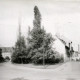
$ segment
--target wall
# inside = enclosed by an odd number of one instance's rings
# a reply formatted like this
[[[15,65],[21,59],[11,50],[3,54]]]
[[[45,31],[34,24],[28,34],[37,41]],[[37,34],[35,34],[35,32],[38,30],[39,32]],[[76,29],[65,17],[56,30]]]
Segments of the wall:
[[[55,50],[55,51],[59,52],[59,54],[64,56],[64,59],[68,58],[67,57],[65,47],[65,46],[56,36],[56,40],[54,42],[53,47]]]

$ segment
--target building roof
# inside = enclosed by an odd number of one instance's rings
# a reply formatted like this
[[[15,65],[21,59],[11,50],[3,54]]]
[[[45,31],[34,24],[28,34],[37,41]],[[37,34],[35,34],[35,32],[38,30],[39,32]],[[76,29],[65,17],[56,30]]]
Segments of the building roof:
[[[65,37],[61,35],[56,35],[58,34],[54,35],[66,46],[69,47],[69,43],[73,42],[69,40]]]

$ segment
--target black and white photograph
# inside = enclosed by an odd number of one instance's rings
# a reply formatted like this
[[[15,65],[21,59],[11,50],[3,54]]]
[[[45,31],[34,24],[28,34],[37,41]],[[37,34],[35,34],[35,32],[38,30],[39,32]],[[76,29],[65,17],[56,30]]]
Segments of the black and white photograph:
[[[0,80],[80,80],[80,0],[0,0]]]

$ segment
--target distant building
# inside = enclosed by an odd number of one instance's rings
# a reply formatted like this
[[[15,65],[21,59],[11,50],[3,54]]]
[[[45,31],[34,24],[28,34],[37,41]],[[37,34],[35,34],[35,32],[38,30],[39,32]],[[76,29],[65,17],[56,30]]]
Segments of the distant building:
[[[3,53],[10,52],[14,51],[13,50],[12,47],[0,47],[1,48]]]
[[[80,61],[80,45],[78,43],[77,47],[78,46],[76,50],[75,49],[74,53],[72,57],[72,60],[76,61]]]
[[[80,60],[80,52],[76,51],[74,51],[74,53],[72,57],[72,60],[76,61]]]

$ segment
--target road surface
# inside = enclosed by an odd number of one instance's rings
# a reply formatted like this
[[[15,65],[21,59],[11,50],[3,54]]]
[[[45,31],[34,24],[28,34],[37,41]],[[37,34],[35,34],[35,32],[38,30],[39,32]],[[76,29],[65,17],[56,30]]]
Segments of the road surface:
[[[80,80],[80,62],[69,62],[65,63],[59,67],[58,67],[54,69],[39,69],[31,68],[23,66],[12,64],[8,62],[9,63],[0,63],[0,80],[13,80],[17,78],[21,78],[24,80]],[[16,79],[18,80],[20,79]]]

